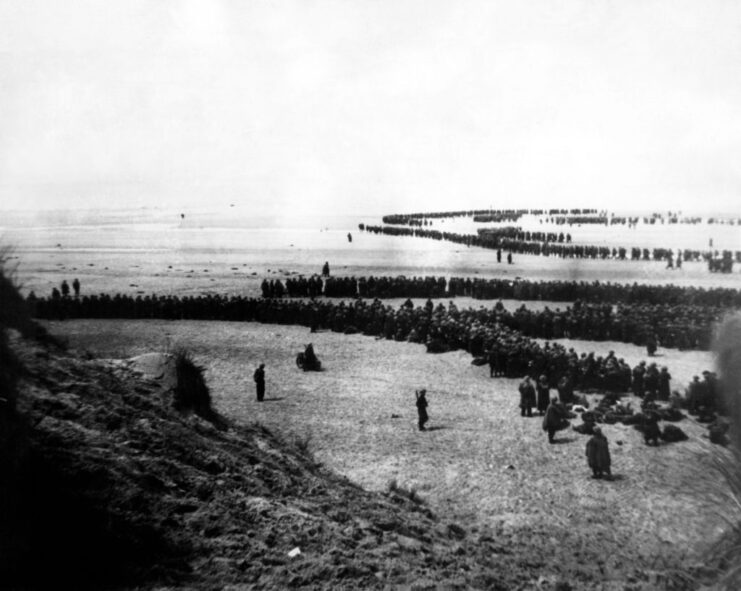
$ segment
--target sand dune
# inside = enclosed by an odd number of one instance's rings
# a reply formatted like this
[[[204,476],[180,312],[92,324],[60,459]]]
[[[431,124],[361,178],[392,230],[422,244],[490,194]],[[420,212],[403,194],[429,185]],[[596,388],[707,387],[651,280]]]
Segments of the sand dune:
[[[577,544],[596,536],[609,554],[618,553],[625,562],[643,553],[661,556],[695,551],[705,542],[716,538],[724,525],[709,500],[697,494],[698,475],[709,448],[704,426],[689,418],[678,424],[690,437],[690,441],[647,448],[638,432],[624,425],[607,425],[604,430],[611,444],[616,481],[609,483],[589,479],[584,453],[586,437],[571,431],[563,432],[561,445],[548,446],[539,418],[525,419],[518,416],[516,380],[488,378],[488,368],[471,366],[469,355],[461,351],[429,356],[420,345],[385,341],[359,335],[346,336],[328,332],[311,334],[301,327],[219,322],[70,321],[50,324],[53,332],[67,335],[72,346],[103,356],[127,357],[179,345],[185,345],[206,368],[216,407],[229,416],[244,422],[257,421],[275,430],[310,440],[310,448],[321,462],[370,490],[384,490],[391,480],[418,490],[436,513],[450,516],[468,525],[482,524],[519,530],[542,527],[564,532],[586,532],[586,538],[568,542]],[[712,364],[710,353],[671,352],[664,358],[675,376],[675,387]],[[327,371],[306,374],[295,367],[295,354],[311,340]],[[426,386],[430,403],[431,431],[417,432],[413,390]],[[631,363],[642,357],[640,347],[611,342],[573,344],[603,354],[611,349]],[[267,365],[267,395],[263,404],[256,403],[251,373],[260,361]]]

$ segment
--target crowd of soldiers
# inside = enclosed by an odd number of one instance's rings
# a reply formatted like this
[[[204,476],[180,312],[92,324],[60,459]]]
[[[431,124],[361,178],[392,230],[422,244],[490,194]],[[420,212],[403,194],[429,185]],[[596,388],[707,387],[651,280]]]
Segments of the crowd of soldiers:
[[[471,217],[480,222],[515,221],[524,215],[542,216],[547,215],[551,216],[558,215],[585,215],[598,213],[596,209],[552,209],[548,210],[540,209],[490,209],[463,210],[442,212],[435,212],[386,215],[382,217],[383,224],[398,225],[412,225],[416,226],[427,225],[431,219],[455,218],[460,217]],[[492,219],[482,219],[487,217]]]
[[[505,299],[571,302],[578,300],[589,302],[640,304],[655,304],[690,305],[720,307],[741,307],[741,289],[719,288],[685,287],[672,284],[654,285],[634,283],[628,284],[594,281],[568,281],[560,280],[540,281],[520,279],[514,281],[506,279],[459,278],[453,277],[448,282],[446,297],[465,296],[481,299]]]
[[[464,296],[528,300],[575,301],[571,306],[532,310],[523,305],[514,312],[507,311],[500,299],[493,308],[481,308],[475,312],[479,321],[487,325],[498,325],[529,337],[549,340],[567,338],[598,341],[611,340],[655,348],[660,343],[661,347],[685,350],[710,350],[713,327],[731,308],[741,306],[741,291],[723,288],[706,289],[690,287],[607,284],[563,281],[545,282],[492,280],[433,277],[406,278],[402,277],[327,277],[287,278],[285,287],[280,280],[264,280],[262,284],[263,299],[279,300],[284,296],[314,298],[321,295],[342,298],[435,298]],[[111,296],[103,294],[79,297],[79,282],[75,282],[75,299],[68,298],[69,288],[64,281],[61,294],[55,287],[50,301],[29,294],[29,302],[40,317],[217,318],[240,320],[253,319],[256,312],[225,312],[219,308],[252,310],[255,306],[251,299],[242,297],[204,296],[193,298],[170,296]],[[354,307],[339,303],[331,314],[342,317],[340,331],[355,323],[352,316],[345,318]],[[410,339],[424,343],[426,335],[418,329]],[[384,322],[395,323],[395,313],[384,312]],[[294,308],[305,309],[302,304],[284,307],[292,317]],[[325,319],[323,328],[332,328],[337,321]],[[408,340],[410,329],[406,328],[399,340]],[[580,296],[603,303],[590,303],[574,296]],[[394,329],[386,338],[398,338]]]
[[[516,222],[521,218],[523,214],[517,211],[507,212],[503,212],[480,214],[473,216],[473,221],[477,223],[505,223]]]
[[[699,306],[711,308],[741,308],[741,290],[729,288],[682,287],[673,284],[657,285],[554,280],[548,281],[470,278],[434,276],[412,277],[401,276],[337,277],[322,278],[315,275],[307,278],[302,276],[285,279],[285,286],[279,279],[262,282],[262,297],[313,297],[318,296],[350,298],[441,298],[470,297],[483,300],[509,299],[531,301],[573,302],[578,301],[617,304],[646,305]]]
[[[502,308],[497,315],[498,321],[528,336],[546,339],[560,339],[565,338],[600,341],[609,340],[630,343],[639,346],[647,346],[652,339],[658,341],[662,347],[684,350],[710,350],[714,324],[722,319],[726,309],[695,306],[646,305],[618,305],[615,310],[611,304],[585,304],[578,301],[564,309],[558,308],[553,310],[546,306],[544,310],[536,311],[526,308],[524,304],[512,314]]]
[[[68,318],[142,318],[247,321],[308,326],[314,331],[325,330],[348,334],[360,333],[379,338],[424,344],[430,353],[462,349],[490,366],[490,375],[513,378],[530,375],[536,378],[545,375],[551,387],[579,388],[583,389],[596,388],[609,391],[626,391],[633,388],[631,367],[611,353],[604,358],[593,353],[577,355],[573,348],[567,349],[559,343],[546,342],[542,344],[521,331],[506,325],[507,313],[499,307],[493,310],[468,308],[460,311],[452,301],[445,305],[428,300],[424,306],[416,306],[409,300],[395,309],[378,299],[333,302],[326,300],[288,300],[211,295],[193,296],[137,296],[101,294],[79,298],[34,298],[31,302],[34,316],[47,319]],[[564,377],[568,378],[566,385],[561,382]],[[647,380],[646,389],[652,389]]]
[[[588,209],[491,209],[463,210],[453,211],[387,215],[382,217],[383,223],[398,225],[428,225],[428,220],[445,218],[466,217],[473,217],[475,221],[486,222],[515,221],[525,215],[538,216],[548,222],[558,224],[596,224],[613,225],[618,224],[636,226],[641,220],[644,225],[673,224],[688,224],[695,225],[703,223],[703,217],[683,215],[679,212],[654,212],[645,216],[618,216],[606,210]],[[708,217],[706,223],[710,225],[715,224],[741,225],[741,218],[732,218]]]
[[[629,254],[628,248],[570,244],[570,236],[562,233],[523,232],[520,228],[505,227],[480,229],[476,235],[442,231],[438,230],[390,226],[376,226],[359,224],[360,230],[378,234],[379,233],[396,236],[410,236],[449,241],[454,243],[491,249],[502,249],[512,253],[583,259],[609,259],[639,261],[665,261],[676,256],[673,248],[657,247],[652,249],[632,247]],[[685,249],[681,251],[681,261],[707,261],[710,267],[726,272],[731,272],[733,261],[741,263],[741,251],[729,251]],[[711,261],[727,261],[722,264],[711,263]],[[558,242],[563,234],[564,242]],[[529,233],[531,240],[524,239]]]
[[[480,237],[488,242],[495,242],[500,239],[512,238],[517,241],[526,242],[570,243],[572,239],[570,234],[561,232],[524,231],[519,228],[509,226],[501,228],[483,228],[476,231]]]

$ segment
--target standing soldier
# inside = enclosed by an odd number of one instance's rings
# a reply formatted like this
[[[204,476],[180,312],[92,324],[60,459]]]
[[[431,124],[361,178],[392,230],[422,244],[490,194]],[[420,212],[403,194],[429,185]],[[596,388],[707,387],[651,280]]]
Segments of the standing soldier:
[[[63,280],[61,284],[61,293],[63,297],[67,297],[69,295],[70,289],[68,284],[66,280]]]
[[[547,376],[543,374],[539,376],[536,386],[537,398],[537,409],[540,415],[545,414],[550,402],[550,390]]]
[[[646,342],[646,347],[648,356],[651,357],[655,355],[658,345],[658,341],[656,335],[653,330],[654,329],[649,328],[649,331]]]
[[[532,384],[530,376],[526,376],[524,380],[519,384],[520,400],[521,416],[532,417],[532,408],[536,403],[536,395],[535,388]]]
[[[429,419],[428,415],[427,410],[428,403],[426,397],[426,389],[422,389],[418,391],[415,390],[416,400],[416,405],[418,413],[418,428],[421,432],[426,430],[425,425]]]
[[[330,275],[330,270],[329,263],[325,262],[322,269],[322,276],[325,277],[329,277]]]
[[[254,380],[256,384],[257,400],[258,402],[262,402],[264,398],[265,390],[265,364],[260,364],[260,366],[255,370],[254,375]]]
[[[655,363],[651,363],[648,367],[645,374],[644,379],[645,396],[646,400],[655,401],[657,397],[659,384],[659,371]]]
[[[586,454],[589,466],[592,470],[593,474],[593,478],[602,478],[603,473],[609,481],[611,478],[611,460],[608,441],[599,427],[594,427],[593,435],[586,444]]]
[[[79,297],[80,291],[80,284],[79,279],[75,278],[72,285],[74,292],[76,298]]]
[[[635,396],[643,398],[645,392],[644,377],[646,372],[645,361],[641,361],[632,371],[632,389]]]
[[[665,366],[663,366],[659,374],[658,379],[658,399],[664,401],[668,401],[670,397],[671,391],[670,384],[671,376],[668,372],[668,368]]]

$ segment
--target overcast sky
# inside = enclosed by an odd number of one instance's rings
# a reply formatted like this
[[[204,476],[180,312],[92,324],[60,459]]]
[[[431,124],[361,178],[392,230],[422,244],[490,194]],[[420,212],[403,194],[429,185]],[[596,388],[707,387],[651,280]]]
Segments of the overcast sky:
[[[478,207],[587,206],[610,209],[741,210],[741,6],[737,0],[410,1],[398,0],[309,1],[189,0],[0,0],[0,207],[32,209],[116,205],[222,206],[231,203],[264,211],[389,213]]]

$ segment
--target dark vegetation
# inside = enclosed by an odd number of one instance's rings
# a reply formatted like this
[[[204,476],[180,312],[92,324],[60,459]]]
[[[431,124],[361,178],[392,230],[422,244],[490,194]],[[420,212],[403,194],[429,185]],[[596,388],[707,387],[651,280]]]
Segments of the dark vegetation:
[[[211,417],[213,412],[211,405],[211,396],[203,375],[203,368],[195,363],[189,351],[183,348],[179,348],[173,354],[176,377],[173,404],[174,408],[181,411],[193,411],[205,418]]]

